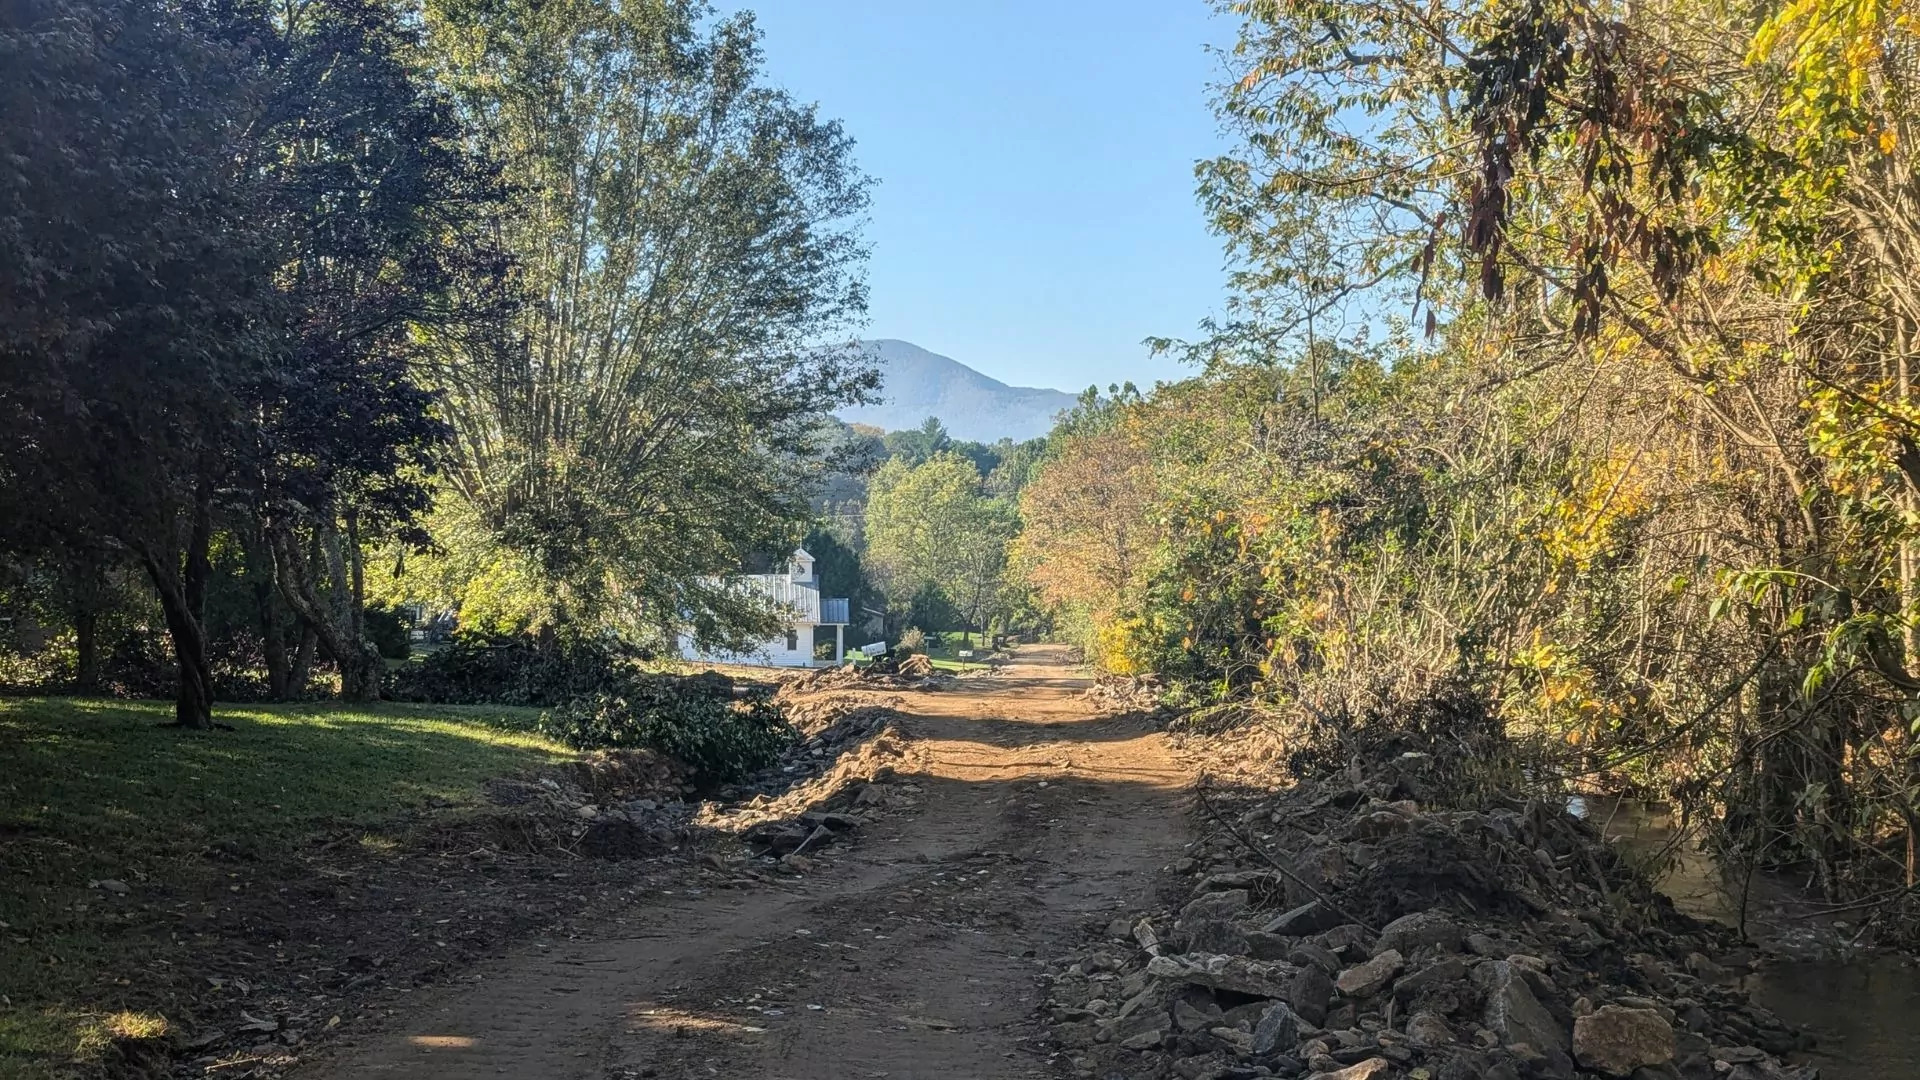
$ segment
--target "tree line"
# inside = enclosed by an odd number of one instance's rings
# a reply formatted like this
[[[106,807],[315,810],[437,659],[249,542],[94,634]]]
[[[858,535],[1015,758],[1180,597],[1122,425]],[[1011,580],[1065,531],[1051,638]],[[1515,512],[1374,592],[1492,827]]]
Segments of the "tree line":
[[[317,663],[331,665],[347,698],[379,695],[378,600],[408,577],[510,615],[516,630],[571,628],[665,642],[685,626],[730,641],[765,629],[771,614],[712,584],[747,552],[792,542],[807,527],[811,486],[835,466],[829,408],[867,399],[877,378],[851,349],[822,347],[856,326],[866,304],[859,222],[869,189],[842,128],[761,81],[758,37],[749,15],[721,18],[692,0],[297,0],[22,0],[0,17],[0,449],[0,582],[11,608],[71,631],[73,683],[98,688],[110,629],[156,616],[170,645],[179,725],[204,728],[229,668],[263,672],[265,697],[299,696]]]
[[[1333,719],[1380,716],[1441,686],[1467,687],[1535,749],[1540,777],[1677,796],[1737,866],[1796,866],[1836,897],[1899,900],[1914,885],[1920,789],[1920,409],[1914,400],[1920,189],[1915,180],[1920,41],[1900,7],[1852,0],[1736,5],[1550,0],[1481,4],[1254,0],[1220,5],[1241,28],[1216,104],[1237,148],[1197,168],[1201,199],[1233,262],[1234,304],[1195,341],[1161,341],[1202,373],[1137,397],[1108,397],[1026,488],[1017,557],[1027,578],[1105,668],[1165,674],[1197,709],[1227,703]]]

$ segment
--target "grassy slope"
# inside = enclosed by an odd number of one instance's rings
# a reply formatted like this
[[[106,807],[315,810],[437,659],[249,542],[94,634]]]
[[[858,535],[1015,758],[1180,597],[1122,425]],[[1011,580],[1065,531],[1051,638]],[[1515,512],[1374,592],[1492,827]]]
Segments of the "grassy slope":
[[[484,779],[564,759],[566,749],[528,733],[532,711],[407,705],[363,707],[311,705],[221,708],[217,718],[237,730],[194,734],[166,728],[170,705],[116,701],[35,699],[0,701],[0,993],[0,1076],[40,1076],[101,1022],[87,1004],[111,997],[115,981],[186,947],[163,931],[169,900],[193,895],[236,862],[270,861],[326,829],[376,827],[399,820],[410,807],[470,804]],[[90,885],[111,878],[132,887],[124,898]]]

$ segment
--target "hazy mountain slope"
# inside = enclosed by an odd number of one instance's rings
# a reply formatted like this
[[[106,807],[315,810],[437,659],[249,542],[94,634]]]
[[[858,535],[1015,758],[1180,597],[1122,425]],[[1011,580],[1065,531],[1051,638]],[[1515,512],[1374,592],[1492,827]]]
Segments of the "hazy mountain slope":
[[[861,343],[864,350],[878,359],[885,378],[882,390],[884,404],[846,409],[836,414],[845,421],[873,425],[890,431],[917,427],[929,416],[937,416],[955,439],[991,442],[1003,437],[1022,440],[1043,435],[1052,427],[1054,415],[1072,406],[1076,397],[1058,390],[1009,386],[976,371],[959,362],[904,341],[884,339]]]

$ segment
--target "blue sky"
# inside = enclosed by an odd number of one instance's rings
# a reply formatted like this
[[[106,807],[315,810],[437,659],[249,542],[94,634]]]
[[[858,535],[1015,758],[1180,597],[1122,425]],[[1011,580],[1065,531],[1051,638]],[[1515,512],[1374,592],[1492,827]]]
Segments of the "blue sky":
[[[1196,0],[734,0],[722,10],[752,9],[764,33],[769,80],[842,122],[857,141],[860,166],[879,180],[871,210],[870,321],[864,336],[902,338],[1014,384],[1073,390],[1130,379],[1144,384],[1189,373],[1170,358],[1151,358],[1139,341],[1150,335],[1191,336],[1200,319],[1222,307],[1222,257],[1193,196],[1192,163],[1223,148],[1207,99],[1218,65],[1203,46],[1230,43],[1233,26]]]

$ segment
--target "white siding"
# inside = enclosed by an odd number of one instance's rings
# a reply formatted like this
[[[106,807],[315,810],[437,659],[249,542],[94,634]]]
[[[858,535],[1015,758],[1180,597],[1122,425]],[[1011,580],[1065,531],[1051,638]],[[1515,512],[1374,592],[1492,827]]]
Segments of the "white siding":
[[[695,662],[724,663],[779,667],[809,667],[813,665],[814,627],[810,625],[798,625],[791,630],[795,648],[788,649],[789,636],[785,633],[769,640],[756,647],[736,653],[720,652],[709,653],[696,650],[690,638],[683,637],[679,644],[682,657]]]

